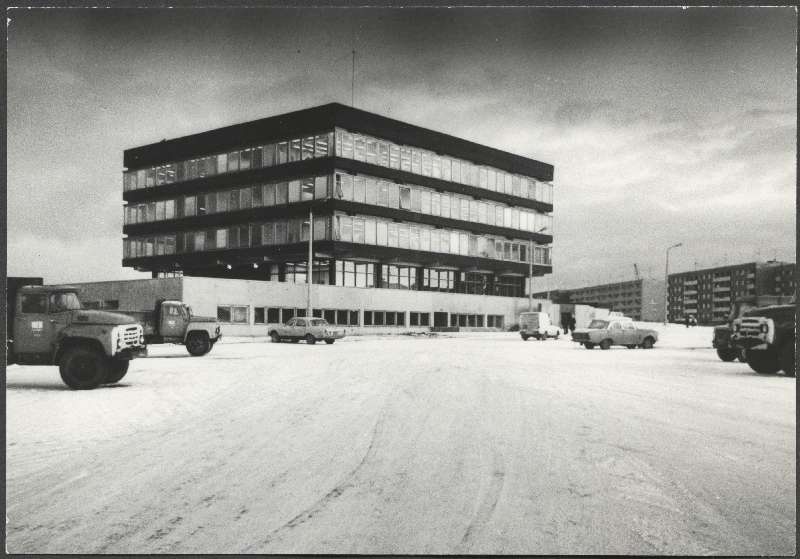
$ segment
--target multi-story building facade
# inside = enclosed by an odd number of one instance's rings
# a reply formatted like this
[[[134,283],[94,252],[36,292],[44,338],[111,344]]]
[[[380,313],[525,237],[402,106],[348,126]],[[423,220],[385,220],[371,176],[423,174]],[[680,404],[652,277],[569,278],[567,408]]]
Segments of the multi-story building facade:
[[[772,261],[768,262],[752,262],[671,274],[668,280],[668,320],[679,321],[690,315],[694,315],[700,324],[720,324],[727,321],[734,303],[737,299],[759,295],[778,295],[791,296],[795,294],[795,281],[796,265],[791,263]]]
[[[552,300],[561,303],[583,304],[607,308],[613,311],[620,312],[634,320],[647,321],[663,321],[664,313],[664,281],[651,279],[640,278],[635,280],[604,284],[571,289],[561,289],[556,291],[536,293],[535,297],[548,297]]]
[[[154,278],[175,275],[306,283],[309,237],[313,238],[313,283],[360,290],[342,292],[342,297],[359,299],[375,288],[523,298],[531,259],[534,276],[551,272],[553,167],[548,164],[335,103],[126,150],[124,154],[124,234],[123,265],[150,272]],[[468,313],[469,298],[454,298],[449,314]]]

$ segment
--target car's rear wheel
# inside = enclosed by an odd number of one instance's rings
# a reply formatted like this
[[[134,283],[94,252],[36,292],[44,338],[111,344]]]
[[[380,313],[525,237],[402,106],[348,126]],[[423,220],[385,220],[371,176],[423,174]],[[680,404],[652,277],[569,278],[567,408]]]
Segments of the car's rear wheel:
[[[646,337],[643,341],[641,345],[642,349],[652,349],[654,344],[654,339],[651,337]]]
[[[523,341],[527,341],[529,338],[530,337],[526,334],[521,334],[521,339],[522,337]]]
[[[602,350],[606,350],[610,349],[611,345],[611,340],[607,339],[601,341],[599,345],[601,349]]]
[[[326,338],[325,343],[329,345],[333,344],[335,340],[333,339],[327,339]]]
[[[280,343],[281,339],[279,335],[278,335],[276,331],[274,331],[270,333],[270,338],[273,343]]]
[[[306,335],[305,338],[306,343],[310,345],[314,345],[316,342],[316,338],[310,333]]]

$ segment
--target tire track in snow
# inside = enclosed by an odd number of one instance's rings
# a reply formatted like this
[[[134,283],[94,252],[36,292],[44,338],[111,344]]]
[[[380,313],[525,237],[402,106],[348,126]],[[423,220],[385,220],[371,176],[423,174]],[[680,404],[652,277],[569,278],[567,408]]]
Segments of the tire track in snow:
[[[378,435],[385,421],[385,407],[373,427],[368,447],[358,464],[351,470],[329,491],[325,495],[310,506],[303,510],[281,526],[275,529],[257,544],[246,547],[244,553],[252,552],[256,546],[268,545],[283,533],[296,527],[310,520],[326,508],[329,504],[340,496],[348,489],[354,486],[353,481],[359,471],[376,452]]]

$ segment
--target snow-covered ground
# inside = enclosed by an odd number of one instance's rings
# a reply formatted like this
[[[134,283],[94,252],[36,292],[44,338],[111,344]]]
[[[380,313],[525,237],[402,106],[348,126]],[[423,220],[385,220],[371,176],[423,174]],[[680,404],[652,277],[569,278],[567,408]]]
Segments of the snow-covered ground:
[[[711,328],[656,325],[661,337],[654,350],[586,350],[566,339],[523,342],[516,333],[449,333],[432,336],[350,337],[331,345],[273,344],[257,339],[224,339],[207,357],[191,358],[181,346],[151,346],[149,358],[134,361],[121,384],[90,391],[70,391],[61,384],[56,367],[9,367],[7,371],[7,551],[18,553],[278,553],[791,554],[795,552],[796,459],[795,380],[782,375],[759,376],[742,363],[722,363],[711,348]]]

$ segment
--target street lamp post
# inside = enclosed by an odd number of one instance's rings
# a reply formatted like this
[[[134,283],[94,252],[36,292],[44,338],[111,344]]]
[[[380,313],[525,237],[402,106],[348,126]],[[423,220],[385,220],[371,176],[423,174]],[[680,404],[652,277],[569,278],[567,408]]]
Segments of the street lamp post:
[[[533,308],[533,254],[533,241],[529,240],[529,298],[529,312],[532,312]]]
[[[310,319],[312,316],[312,311],[311,296],[313,268],[313,238],[314,234],[313,219],[313,210],[309,210],[309,234],[308,253],[307,276],[307,301],[306,316]]]
[[[529,253],[528,257],[529,261],[529,312],[532,312],[533,308],[533,260],[534,256],[533,247],[533,243],[532,239],[529,239]],[[540,233],[544,231],[548,227],[543,227],[538,230],[534,233]]]
[[[666,249],[666,256],[665,279],[665,285],[664,308],[665,312],[664,321],[664,325],[666,325],[668,321],[668,314],[669,286],[668,282],[669,270],[669,253],[671,249],[676,248],[682,246],[682,243],[678,243],[671,246]]]

